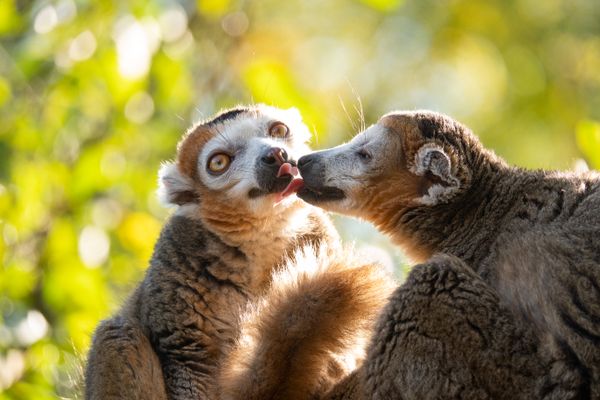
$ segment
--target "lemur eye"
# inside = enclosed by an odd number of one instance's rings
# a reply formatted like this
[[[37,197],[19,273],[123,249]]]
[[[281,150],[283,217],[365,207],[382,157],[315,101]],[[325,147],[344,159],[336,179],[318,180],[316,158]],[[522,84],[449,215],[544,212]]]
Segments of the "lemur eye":
[[[208,162],[208,169],[210,173],[216,174],[220,174],[224,172],[229,166],[231,162],[231,158],[228,154],[222,153],[218,153],[212,156],[211,156]]]
[[[270,126],[269,131],[269,135],[276,138],[284,138],[288,136],[289,134],[289,129],[286,125],[281,122],[275,122]]]
[[[361,159],[367,161],[371,159],[372,157],[366,150],[362,149],[358,151],[357,154]]]

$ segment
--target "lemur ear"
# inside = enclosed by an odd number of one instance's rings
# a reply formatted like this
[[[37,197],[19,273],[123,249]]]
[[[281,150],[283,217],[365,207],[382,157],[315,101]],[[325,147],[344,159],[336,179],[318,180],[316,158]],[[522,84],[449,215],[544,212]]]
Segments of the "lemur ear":
[[[197,202],[198,198],[196,193],[195,193],[192,180],[180,172],[175,163],[163,163],[159,171],[159,182],[158,197],[160,202],[166,206],[179,205],[190,203]]]
[[[452,161],[440,145],[434,144],[425,144],[416,153],[414,166],[412,170],[416,174],[423,177],[425,181],[423,196],[418,199],[421,203],[431,205],[442,203],[450,199],[460,186],[460,180],[452,173]]]

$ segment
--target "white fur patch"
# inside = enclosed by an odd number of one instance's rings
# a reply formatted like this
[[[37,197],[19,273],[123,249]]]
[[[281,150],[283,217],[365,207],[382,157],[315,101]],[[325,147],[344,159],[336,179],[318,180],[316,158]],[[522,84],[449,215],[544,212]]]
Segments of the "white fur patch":
[[[447,199],[453,194],[458,191],[458,187],[445,187],[439,184],[433,184],[428,190],[427,194],[417,199],[418,202],[424,205],[428,205],[430,206],[438,204]]]
[[[166,162],[162,164],[158,174],[159,178],[159,186],[157,191],[157,195],[160,202],[166,207],[177,205],[174,201],[177,194],[186,191],[192,190],[193,186],[193,183],[191,179],[181,174],[175,163]]]

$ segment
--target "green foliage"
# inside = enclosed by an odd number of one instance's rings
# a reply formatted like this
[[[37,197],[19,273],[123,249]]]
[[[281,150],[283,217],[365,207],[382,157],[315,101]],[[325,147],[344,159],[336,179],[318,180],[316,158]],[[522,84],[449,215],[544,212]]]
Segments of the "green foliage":
[[[600,168],[600,123],[589,120],[583,120],[576,125],[576,135],[577,143],[582,152],[589,160],[594,168]]]
[[[334,145],[352,136],[363,123],[373,123],[382,113],[399,108],[429,108],[448,113],[470,125],[487,145],[512,162],[529,167],[569,168],[580,158],[600,169],[600,3],[592,0],[566,1],[377,0],[285,1],[192,0],[97,2],[89,0],[41,0],[30,2],[4,0],[0,2],[0,298],[0,399],[39,399],[77,396],[82,359],[96,323],[118,307],[143,273],[166,213],[155,201],[156,172],[161,160],[172,158],[178,138],[192,122],[237,103],[264,102],[282,107],[297,106],[314,132],[316,148]],[[341,218],[337,222],[346,237],[385,248],[397,265],[404,259],[372,229]]]

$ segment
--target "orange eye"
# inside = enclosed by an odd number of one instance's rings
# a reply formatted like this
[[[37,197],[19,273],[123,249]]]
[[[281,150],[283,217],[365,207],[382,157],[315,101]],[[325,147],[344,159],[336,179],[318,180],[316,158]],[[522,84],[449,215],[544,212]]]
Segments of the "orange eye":
[[[276,122],[270,126],[269,131],[269,135],[276,138],[283,138],[287,137],[289,133],[289,129],[286,125],[281,122]]]
[[[209,160],[208,165],[208,169],[211,173],[218,174],[223,173],[229,166],[231,162],[231,157],[224,153],[219,153],[212,156]]]

